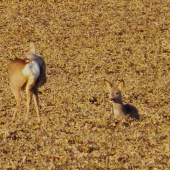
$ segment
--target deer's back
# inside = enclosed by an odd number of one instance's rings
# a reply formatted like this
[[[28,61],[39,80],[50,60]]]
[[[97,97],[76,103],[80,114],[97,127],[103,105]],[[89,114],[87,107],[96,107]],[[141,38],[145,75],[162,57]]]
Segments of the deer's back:
[[[130,114],[130,117],[137,119],[141,118],[139,116],[139,115],[138,111],[136,107],[130,104],[125,104],[124,106],[124,110],[125,114]]]
[[[22,88],[26,82],[27,80],[27,79],[24,75],[23,77],[22,71],[27,63],[24,60],[17,58],[11,62],[8,66],[8,71],[9,79],[11,87],[14,86],[16,86]]]

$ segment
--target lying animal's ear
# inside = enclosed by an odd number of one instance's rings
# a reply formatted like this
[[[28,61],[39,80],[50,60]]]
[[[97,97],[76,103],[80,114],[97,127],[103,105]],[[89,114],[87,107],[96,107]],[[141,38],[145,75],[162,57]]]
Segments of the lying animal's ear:
[[[122,90],[123,88],[124,90],[125,84],[124,80],[122,80],[118,83],[117,87],[121,92]]]
[[[110,91],[112,89],[112,85],[111,84],[108,80],[104,79],[104,83],[106,88]]]

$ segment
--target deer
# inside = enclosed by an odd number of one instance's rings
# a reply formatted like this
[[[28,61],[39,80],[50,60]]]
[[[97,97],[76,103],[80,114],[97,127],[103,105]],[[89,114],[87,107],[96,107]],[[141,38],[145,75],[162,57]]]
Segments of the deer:
[[[111,113],[110,118],[114,115],[115,118],[121,117],[122,118],[127,118],[132,117],[130,118],[138,119],[140,118],[139,115],[138,111],[136,107],[130,104],[123,104],[121,91],[122,91],[123,88],[124,90],[125,84],[124,80],[121,80],[117,85],[113,86],[108,80],[104,79],[104,82],[105,86],[109,92],[110,93],[109,97],[110,101],[112,104],[112,109]]]
[[[36,109],[37,116],[38,118],[38,122],[40,122],[40,108],[38,94],[38,88],[45,84],[46,80],[46,65],[43,58],[37,55],[34,43],[30,42],[30,53],[27,54],[23,59],[19,58],[16,58],[8,64],[8,73],[10,88],[17,102],[15,108],[12,120],[14,122],[16,118],[17,112],[19,112],[21,103],[21,93],[20,95],[21,90],[25,90],[26,94],[27,102],[27,112],[25,118],[25,122],[28,122],[29,118],[30,107],[32,98],[33,95],[33,97]]]

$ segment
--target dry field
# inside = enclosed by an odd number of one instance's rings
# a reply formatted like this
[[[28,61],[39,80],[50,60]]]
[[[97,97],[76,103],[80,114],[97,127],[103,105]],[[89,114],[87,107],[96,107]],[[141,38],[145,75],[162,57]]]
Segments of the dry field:
[[[170,1],[158,0],[153,1],[119,0],[85,0],[49,0],[45,1],[33,0],[0,0],[0,7],[0,92],[0,169],[13,170],[66,170],[79,170],[147,169],[152,170],[162,169],[166,170],[170,169],[170,84]],[[37,123],[37,118],[33,103],[31,107],[30,120],[27,124],[24,124],[26,109],[26,99],[24,91],[22,94],[23,98],[21,110],[15,123],[11,122],[16,101],[10,90],[7,73],[7,64],[16,57],[23,58],[28,52],[28,48],[31,41],[35,43],[37,50],[37,54],[43,57],[47,65],[47,83],[39,91],[42,123]],[[138,121],[132,119],[124,120],[109,119],[111,108],[108,98],[108,93],[104,85],[105,78],[115,83],[124,78],[127,87],[123,93],[124,103],[131,103],[137,107],[142,118]]]

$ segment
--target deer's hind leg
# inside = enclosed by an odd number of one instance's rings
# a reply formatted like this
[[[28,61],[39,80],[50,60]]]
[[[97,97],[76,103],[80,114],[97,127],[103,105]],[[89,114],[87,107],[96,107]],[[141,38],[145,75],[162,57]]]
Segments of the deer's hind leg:
[[[36,111],[38,119],[38,122],[40,122],[40,108],[39,104],[38,91],[38,84],[36,84],[32,91],[33,95],[34,103],[35,103]]]
[[[27,102],[27,111],[25,121],[26,123],[29,119],[29,116],[30,108],[32,97],[33,93],[32,95],[32,89],[34,86],[36,80],[31,78],[30,78],[27,83],[26,88]]]
[[[12,121],[14,121],[16,117],[18,111],[20,111],[21,100],[21,96],[20,91],[21,90],[20,87],[11,86],[13,85],[11,84],[10,83],[11,90],[17,102],[16,107],[15,105],[15,110],[13,116]]]
[[[32,93],[30,89],[26,89],[27,101],[27,111],[25,119],[25,123],[26,122],[29,120],[29,116],[30,108],[32,97]]]
[[[39,103],[38,92],[37,94],[33,94],[34,102],[36,107],[36,111],[38,119],[38,122],[40,122],[40,110]]]

